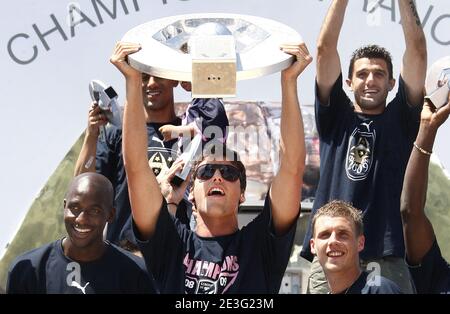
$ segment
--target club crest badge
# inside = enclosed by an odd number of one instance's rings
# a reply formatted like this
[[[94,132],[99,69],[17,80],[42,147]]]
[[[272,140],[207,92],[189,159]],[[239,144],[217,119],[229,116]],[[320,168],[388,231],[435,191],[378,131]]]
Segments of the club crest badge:
[[[376,138],[376,134],[375,130],[371,128],[372,120],[369,123],[365,122],[360,124],[352,133],[349,139],[348,147],[346,157],[346,173],[348,178],[353,181],[358,181],[366,179],[370,171],[373,162],[374,146]]]

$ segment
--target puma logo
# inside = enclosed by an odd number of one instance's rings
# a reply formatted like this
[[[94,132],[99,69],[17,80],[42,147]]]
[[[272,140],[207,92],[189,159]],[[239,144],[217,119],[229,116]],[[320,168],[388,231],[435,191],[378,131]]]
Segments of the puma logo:
[[[89,283],[88,281],[84,287],[83,287],[76,281],[72,281],[71,286],[81,290],[83,294],[86,294],[85,290],[86,288],[89,284]]]
[[[367,130],[367,132],[370,132],[370,124],[374,122],[372,121],[371,121],[368,123],[363,122],[365,123],[361,123],[361,125],[366,126]]]
[[[152,141],[153,141],[157,142],[161,144],[161,147],[164,147],[164,141],[155,136],[152,136]]]

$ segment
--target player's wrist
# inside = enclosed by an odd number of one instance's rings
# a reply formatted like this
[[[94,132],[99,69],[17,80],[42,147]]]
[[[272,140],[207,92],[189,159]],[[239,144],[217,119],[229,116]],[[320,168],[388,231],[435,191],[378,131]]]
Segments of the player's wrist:
[[[93,130],[89,128],[86,131],[86,136],[88,140],[94,140],[96,141],[98,139],[99,135],[99,130]]]
[[[422,119],[420,123],[419,129],[419,134],[426,138],[433,138],[436,136],[438,127],[432,124],[430,120]]]

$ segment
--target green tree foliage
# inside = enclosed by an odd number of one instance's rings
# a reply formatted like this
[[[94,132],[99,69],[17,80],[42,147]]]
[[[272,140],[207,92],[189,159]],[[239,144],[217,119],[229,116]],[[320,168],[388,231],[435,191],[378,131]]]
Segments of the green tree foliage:
[[[429,181],[426,206],[425,212],[433,225],[435,233],[437,239],[443,255],[446,260],[450,262],[450,234],[448,231],[450,228],[450,180],[445,175],[440,167],[432,163],[429,170]]]

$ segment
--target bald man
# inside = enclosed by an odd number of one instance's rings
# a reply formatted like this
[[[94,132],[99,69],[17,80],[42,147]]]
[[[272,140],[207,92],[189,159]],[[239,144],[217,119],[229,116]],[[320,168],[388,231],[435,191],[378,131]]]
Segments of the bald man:
[[[12,264],[8,276],[7,293],[80,294],[115,293],[156,293],[153,281],[146,271],[143,261],[139,258],[103,240],[103,230],[107,222],[113,221],[115,211],[113,207],[113,201],[114,193],[112,185],[108,179],[102,175],[95,173],[84,173],[74,178],[70,184],[63,203],[64,207],[64,221],[67,232],[66,237],[25,253],[17,258]]]

